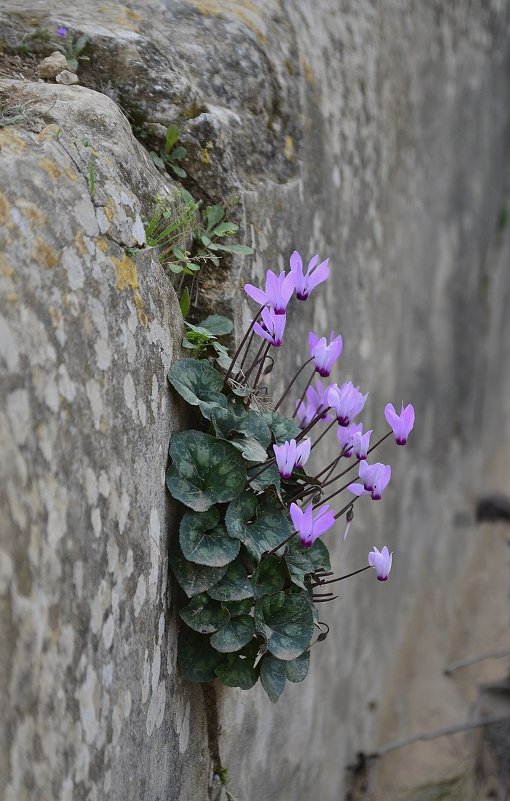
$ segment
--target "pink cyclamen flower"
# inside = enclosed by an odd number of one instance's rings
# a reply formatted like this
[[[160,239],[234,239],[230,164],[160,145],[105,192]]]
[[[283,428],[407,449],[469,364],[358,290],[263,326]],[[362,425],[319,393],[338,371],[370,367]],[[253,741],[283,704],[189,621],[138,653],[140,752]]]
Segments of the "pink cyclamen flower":
[[[370,437],[374,430],[369,430],[363,434],[359,431],[354,433],[352,439],[352,446],[354,454],[359,460],[367,460],[368,451],[370,444]],[[340,426],[338,430],[342,430]]]
[[[415,413],[413,405],[409,403],[405,408],[402,401],[400,416],[397,413],[393,404],[388,403],[385,408],[385,417],[392,429],[396,440],[396,445],[405,445],[410,432],[413,429],[415,420]]]
[[[350,458],[353,453],[353,441],[355,434],[359,433],[362,434],[363,430],[363,423],[352,423],[347,426],[339,426],[337,429],[337,438],[342,450],[343,456]]]
[[[303,262],[300,254],[295,250],[290,258],[290,266],[295,282],[296,295],[299,300],[306,300],[314,288],[328,278],[329,274],[328,259],[318,264],[319,257],[316,255],[309,262],[306,274],[303,273]]]
[[[276,315],[281,315],[285,314],[286,308],[293,293],[294,289],[294,277],[292,273],[281,272],[278,276],[269,268],[266,275],[266,286],[264,291],[251,284],[246,284],[244,287],[245,292],[254,300],[261,305],[267,305],[271,307]]]
[[[310,354],[314,361],[316,371],[323,377],[328,377],[334,364],[341,355],[343,347],[343,342],[340,334],[335,339],[333,330],[330,335],[330,342],[328,343],[325,337],[319,339],[314,332],[310,332],[308,338]]]
[[[392,559],[393,553],[390,553],[386,545],[382,549],[380,552],[374,545],[374,550],[368,553],[368,564],[375,569],[377,578],[380,581],[387,581],[392,565]]]
[[[295,439],[292,439],[280,445],[273,445],[273,447],[280,476],[286,479],[290,478],[295,467],[303,467],[309,457],[311,448],[311,439],[305,439],[297,444]]]
[[[344,383],[340,388],[335,384],[331,385],[327,393],[328,406],[332,407],[335,412],[338,424],[342,426],[348,426],[351,421],[360,413],[365,405],[368,394],[364,395],[360,392],[359,388],[354,387],[351,381]]]
[[[309,386],[306,392],[306,402],[299,402],[297,408],[296,416],[301,429],[306,428],[319,413],[323,410],[322,418],[326,421],[332,420],[327,413],[328,405],[326,396],[327,392],[318,379],[315,387]]]
[[[327,504],[317,509],[316,515],[313,514],[313,503],[309,504],[304,512],[295,502],[290,505],[290,513],[293,524],[299,536],[301,544],[306,547],[310,547],[316,539],[332,527],[335,523],[335,515],[333,510]]]
[[[380,463],[376,463],[372,465],[367,464],[366,461],[361,461],[359,465],[359,477],[363,483],[354,483],[349,485],[347,489],[355,495],[371,494],[372,500],[381,500],[382,493],[388,484],[391,478],[391,466]]]
[[[262,319],[262,324],[256,323],[253,326],[253,331],[258,335],[262,337],[276,347],[280,347],[283,340],[283,334],[286,322],[286,314],[278,314],[271,308],[264,308],[261,313]]]
[[[68,30],[66,27],[62,26],[56,30],[56,34],[61,37],[65,37],[67,35],[68,31]]]

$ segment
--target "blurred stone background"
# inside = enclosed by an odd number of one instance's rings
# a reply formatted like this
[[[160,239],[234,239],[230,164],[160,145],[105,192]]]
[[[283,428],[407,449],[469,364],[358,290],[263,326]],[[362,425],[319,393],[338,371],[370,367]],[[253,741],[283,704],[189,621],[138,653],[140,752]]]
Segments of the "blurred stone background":
[[[510,122],[510,4],[506,0],[405,2],[398,0],[174,0],[130,3],[5,0],[0,11],[0,123],[14,105],[24,107],[23,122],[0,126],[0,443],[0,584],[1,668],[0,797],[7,799],[119,799],[189,801],[227,797],[212,771],[218,756],[230,775],[228,790],[237,801],[394,800],[425,782],[457,772],[472,755],[472,737],[444,738],[394,751],[368,767],[361,757],[389,741],[465,721],[478,709],[506,709],[506,660],[486,660],[445,675],[449,663],[509,645],[508,530],[503,521],[475,523],[477,500],[498,493],[510,495],[510,292],[508,210]],[[166,385],[166,370],[179,354],[182,322],[175,293],[158,261],[143,250],[143,224],[155,194],[177,192],[172,179],[157,172],[133,134],[148,124],[156,132],[176,123],[186,148],[187,188],[207,203],[240,199],[233,215],[256,256],[230,261],[201,275],[199,307],[233,316],[239,334],[251,315],[241,289],[246,279],[260,280],[267,267],[284,269],[292,249],[331,258],[333,277],[307,304],[289,312],[289,338],[270,385],[276,397],[304,357],[308,330],[342,332],[345,344],[336,379],[351,379],[371,394],[363,420],[380,432],[385,402],[413,401],[418,421],[407,449],[384,445],[380,458],[393,464],[394,479],[381,504],[360,504],[349,541],[333,546],[335,569],[346,572],[364,564],[369,547],[386,543],[396,552],[391,581],[380,586],[369,573],[344,584],[338,600],[323,611],[332,633],[313,651],[311,674],[272,707],[261,688],[246,692],[216,688],[216,696],[181,680],[175,664],[176,631],[166,553],[175,518],[163,485],[168,439],[185,421]],[[89,39],[76,87],[38,81],[36,29],[55,31],[61,24]],[[479,733],[479,748],[489,752],[481,798],[503,798],[500,753]],[[324,439],[321,462],[335,453]]]

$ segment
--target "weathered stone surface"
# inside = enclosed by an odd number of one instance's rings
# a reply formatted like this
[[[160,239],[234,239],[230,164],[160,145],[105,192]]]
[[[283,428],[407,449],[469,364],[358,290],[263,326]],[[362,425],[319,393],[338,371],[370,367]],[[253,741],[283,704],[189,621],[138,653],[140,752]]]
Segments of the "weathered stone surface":
[[[497,665],[447,679],[442,673],[445,664],[468,653],[490,650],[508,628],[508,549],[499,529],[474,526],[473,508],[479,493],[509,492],[509,322],[508,229],[497,225],[507,189],[510,110],[508,1],[411,4],[297,0],[182,0],[170,3],[140,2],[136,7],[88,1],[65,10],[50,1],[10,4],[13,14],[0,19],[8,47],[39,25],[87,33],[91,61],[79,65],[80,82],[109,94],[138,127],[177,124],[189,153],[185,165],[193,192],[208,201],[241,195],[237,214],[257,257],[205,275],[203,304],[234,313],[239,331],[249,309],[239,303],[241,284],[270,265],[283,267],[291,249],[331,256],[335,274],[328,290],[288,315],[293,342],[305,341],[305,331],[339,329],[346,339],[341,373],[372,392],[366,418],[380,429],[385,401],[414,400],[418,426],[408,449],[381,452],[394,465],[394,482],[381,505],[361,507],[348,545],[335,548],[335,568],[348,571],[364,564],[369,546],[386,542],[397,552],[390,584],[378,585],[366,574],[342,588],[341,598],[323,614],[332,628],[327,642],[313,650],[311,674],[304,684],[289,687],[275,708],[261,691],[218,690],[219,725],[211,725],[209,747],[228,769],[233,796],[251,801],[344,798],[346,765],[386,740],[465,719],[478,679],[497,680]],[[100,716],[87,779],[77,785],[74,796],[125,797],[135,750],[145,754],[136,769],[138,797],[203,798],[206,791],[202,706],[192,688],[182,689],[165,678],[164,722],[149,737],[141,724],[149,701],[132,693],[132,719],[124,724],[110,791],[103,789],[108,770],[97,755],[109,711]],[[27,672],[34,687],[30,701],[11,716],[16,732],[1,750],[7,779],[35,799],[45,782],[73,782],[83,763],[72,751],[65,759],[40,757],[37,792],[30,774],[43,731],[53,733],[43,741],[59,755],[60,718],[45,725],[30,711],[36,700],[63,688],[76,707],[68,715],[79,722],[79,699],[94,697],[85,667],[63,668],[56,654],[49,670]],[[62,571],[60,599],[43,578],[54,554],[52,542],[25,568],[28,516],[18,513],[20,553],[6,562],[5,575],[16,572],[16,588],[32,582],[48,615],[41,622],[42,641],[59,642],[50,632],[62,598],[77,641],[97,676],[109,660],[65,581],[69,563],[59,551],[53,569]],[[452,767],[452,759],[440,740],[409,759],[396,752],[379,765],[375,799],[395,799],[398,790],[437,769]],[[147,597],[143,619],[131,641],[134,654],[158,641],[150,624],[163,610],[161,596]],[[116,428],[106,447],[109,465],[120,463],[118,440],[130,430],[113,393],[102,404]],[[37,418],[47,426],[46,378],[34,342],[45,340],[27,333],[24,348],[35,353]],[[183,759],[176,757],[175,735],[189,699],[194,736]],[[135,196],[142,192],[148,164],[143,156],[123,173]],[[155,273],[153,316],[165,315],[166,279]],[[141,532],[151,503],[141,491],[129,509]],[[86,455],[97,429],[88,406],[78,451]],[[73,534],[58,540],[78,552],[91,546],[73,517]],[[277,356],[287,376],[302,361],[294,344]],[[84,561],[87,604],[95,600],[97,573],[92,555],[89,568]],[[46,459],[29,418],[23,429],[41,460]],[[162,761],[155,756],[167,724],[173,733]],[[69,473],[68,450],[55,453],[50,463]],[[126,687],[121,678],[111,683],[111,710]],[[47,288],[25,304],[55,305]],[[14,627],[33,613],[16,612],[6,636],[14,643]],[[111,243],[134,244],[127,224]],[[162,436],[161,470],[166,442],[160,430],[153,432],[148,453],[155,454],[157,436]],[[163,572],[166,530],[153,563]],[[108,373],[112,386],[125,378],[113,361]],[[96,548],[106,548],[111,535],[104,523]],[[140,457],[141,439],[128,443],[132,461]],[[10,371],[18,371],[9,345],[3,357]],[[48,276],[41,266],[23,286]],[[19,128],[6,132],[19,150]],[[23,697],[14,676],[10,698]],[[35,507],[33,529],[45,517]],[[9,470],[20,470],[17,456],[9,460]],[[118,137],[117,128],[106,137],[110,147]],[[10,402],[22,414],[24,400]],[[80,197],[86,196],[82,165]],[[12,620],[9,594],[5,620]],[[64,232],[66,215],[56,215]],[[32,252],[33,237],[22,243]],[[136,357],[137,372],[146,361]]]
[[[31,108],[27,126],[0,129],[0,284],[1,458],[0,591],[0,686],[2,713],[0,760],[2,798],[11,801],[27,798],[155,798],[171,786],[172,798],[196,799],[207,782],[209,766],[201,690],[185,688],[175,671],[175,627],[167,605],[169,509],[163,484],[169,433],[180,424],[178,410],[170,406],[165,373],[180,349],[181,319],[175,296],[157,260],[128,253],[144,243],[143,200],[166,189],[113,101],[88,89],[18,83],[3,84],[7,95]]]
[[[64,69],[56,75],[55,79],[57,83],[64,85],[73,85],[79,82],[78,76],[74,73],[66,69]]]
[[[41,61],[37,67],[37,71],[40,77],[44,79],[55,79],[60,72],[67,70],[68,64],[66,58],[62,53],[55,51]]]

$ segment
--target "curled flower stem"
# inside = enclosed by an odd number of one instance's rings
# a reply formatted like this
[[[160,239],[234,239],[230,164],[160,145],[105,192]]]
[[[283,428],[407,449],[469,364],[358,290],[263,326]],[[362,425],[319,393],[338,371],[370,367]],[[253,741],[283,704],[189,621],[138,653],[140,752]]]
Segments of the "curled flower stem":
[[[338,598],[340,596],[336,595],[331,596],[333,597],[323,598],[319,598],[313,597],[314,602],[317,603],[327,602],[332,601]]]
[[[301,367],[295,375],[274,408],[274,411],[277,411],[283,401],[301,373],[305,368],[309,364],[313,361],[313,357],[309,358]]]
[[[335,515],[335,519],[337,519],[340,517],[351,508],[352,509],[353,504],[357,501],[360,496],[355,496],[353,499],[336,514]]]
[[[262,311],[266,306],[268,304],[263,304],[265,305],[260,306],[250,325],[245,333],[241,342],[232,359],[232,361],[224,380],[224,386],[225,388],[234,368],[236,362],[250,334]]]
[[[367,566],[350,573],[337,578],[326,581],[321,581],[319,584],[314,586],[322,586],[337,582],[351,577],[367,570],[371,569],[371,565],[367,565]]]
[[[311,383],[315,373],[315,366],[313,370],[313,371],[304,389],[300,399],[296,407],[292,416],[292,419],[294,419],[296,415],[298,410],[303,402],[304,398],[309,387]]]

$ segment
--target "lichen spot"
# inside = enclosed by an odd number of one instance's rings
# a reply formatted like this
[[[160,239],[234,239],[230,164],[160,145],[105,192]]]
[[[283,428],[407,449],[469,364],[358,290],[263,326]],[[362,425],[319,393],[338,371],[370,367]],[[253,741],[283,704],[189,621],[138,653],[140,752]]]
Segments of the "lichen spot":
[[[119,290],[123,290],[127,288],[138,289],[138,274],[136,266],[130,257],[125,254],[120,260],[112,255],[112,261],[115,267],[117,280],[116,287]]]
[[[58,256],[41,237],[36,237],[32,251],[32,258],[37,262],[43,265],[47,268],[50,269],[54,267],[58,264],[59,260]]]
[[[3,225],[7,227],[12,227],[13,224],[11,220],[11,206],[6,196],[0,191],[0,225]]]
[[[213,147],[213,142],[209,140],[202,150],[200,155],[200,159],[201,163],[205,165],[209,165],[210,161],[210,152]]]
[[[65,173],[69,179],[73,181],[77,181],[78,180],[78,176],[76,172],[69,167],[65,168]]]
[[[104,212],[107,220],[111,223],[115,214],[116,208],[114,200],[110,197],[107,201],[104,207]]]
[[[62,177],[62,170],[55,162],[48,158],[43,158],[38,162],[38,166],[46,172],[50,177],[54,179],[58,179]]]
[[[138,318],[141,325],[145,327],[147,324],[148,320],[143,308],[143,303],[141,295],[138,289],[133,290],[133,297],[137,311]]]
[[[302,58],[301,63],[302,67],[304,76],[307,83],[311,86],[314,82],[314,76],[313,71],[308,61]]]
[[[42,226],[46,221],[46,215],[34,203],[23,200],[17,200],[17,206],[21,212],[29,221],[33,226]]]
[[[292,136],[286,134],[284,142],[284,152],[285,158],[289,161],[293,161],[295,157],[294,142]]]
[[[96,242],[99,249],[105,254],[108,250],[109,245],[108,243],[108,239],[102,236],[97,238]]]
[[[56,124],[52,123],[44,127],[40,132],[37,137],[38,141],[42,142],[49,140],[54,140],[59,138],[63,130]]]
[[[14,131],[5,126],[4,128],[0,129],[0,149],[14,154],[21,154],[28,144]]]

